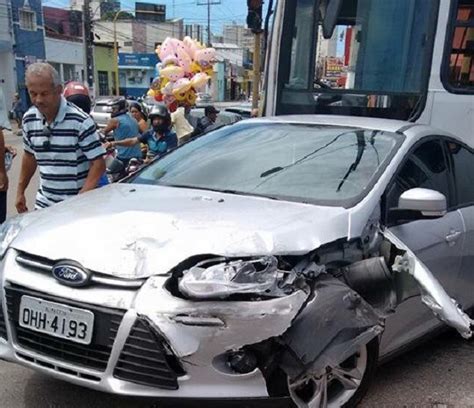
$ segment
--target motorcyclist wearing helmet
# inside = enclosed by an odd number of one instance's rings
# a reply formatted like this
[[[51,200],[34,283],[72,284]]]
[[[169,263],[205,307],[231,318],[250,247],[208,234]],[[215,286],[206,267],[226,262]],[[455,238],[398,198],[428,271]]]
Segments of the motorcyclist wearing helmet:
[[[80,82],[75,82],[73,81],[66,84],[64,88],[63,95],[67,101],[74,104],[86,113],[90,114],[92,103],[89,92],[88,88]],[[101,177],[98,182],[98,187],[102,187],[109,184],[106,172]]]
[[[140,159],[142,155],[139,145],[135,144],[121,144],[126,140],[131,138],[134,139],[140,134],[138,125],[136,121],[128,112],[128,104],[124,97],[116,97],[107,104],[112,108],[111,118],[102,132],[106,135],[113,131],[114,133],[114,140],[113,145],[117,147],[117,158],[124,163],[126,167],[132,158]]]
[[[140,143],[144,143],[148,145],[147,161],[149,161],[155,157],[161,155],[178,146],[178,140],[176,134],[171,129],[171,117],[169,112],[165,105],[155,105],[152,109],[149,115],[152,127],[151,129],[140,136],[118,141],[111,142],[110,146],[135,146]]]
[[[74,81],[66,84],[64,88],[63,95],[69,103],[70,101],[85,112],[85,113],[90,114],[92,102],[90,97],[88,88],[80,82],[74,82]]]

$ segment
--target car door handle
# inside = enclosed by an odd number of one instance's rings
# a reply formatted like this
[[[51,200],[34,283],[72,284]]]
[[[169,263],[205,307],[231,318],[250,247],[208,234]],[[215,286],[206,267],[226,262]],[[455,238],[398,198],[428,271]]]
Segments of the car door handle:
[[[462,233],[458,231],[456,231],[452,230],[446,237],[445,236],[446,242],[450,243],[454,243],[461,235]]]

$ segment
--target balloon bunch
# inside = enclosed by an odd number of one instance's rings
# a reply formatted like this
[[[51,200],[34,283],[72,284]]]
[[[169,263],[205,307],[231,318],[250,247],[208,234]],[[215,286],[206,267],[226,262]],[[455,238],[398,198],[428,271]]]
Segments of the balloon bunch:
[[[180,106],[186,105],[191,106],[195,105],[197,92],[203,91],[213,72],[213,67],[216,57],[216,51],[212,48],[206,48],[198,42],[186,36],[183,41],[173,38],[167,37],[161,46],[157,47],[156,52],[161,62],[157,66],[157,76],[153,81],[150,89],[146,95],[153,97],[157,101],[165,103],[170,111],[173,112]]]

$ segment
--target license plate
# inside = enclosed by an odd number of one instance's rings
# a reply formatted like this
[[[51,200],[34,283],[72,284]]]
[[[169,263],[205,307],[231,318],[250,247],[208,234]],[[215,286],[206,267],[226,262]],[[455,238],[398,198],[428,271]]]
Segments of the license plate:
[[[91,343],[93,331],[94,314],[90,311],[48,301],[24,295],[21,299],[19,317],[19,325],[24,328],[50,335],[56,337],[87,345]]]

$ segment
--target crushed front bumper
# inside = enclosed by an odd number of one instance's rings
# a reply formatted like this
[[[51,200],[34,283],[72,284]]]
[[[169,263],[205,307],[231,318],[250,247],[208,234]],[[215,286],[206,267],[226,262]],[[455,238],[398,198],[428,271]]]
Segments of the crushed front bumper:
[[[103,285],[96,285],[85,288],[73,288],[62,285],[49,274],[16,263],[17,252],[10,248],[0,266],[0,359],[24,365],[54,377],[97,390],[118,394],[170,398],[260,398],[268,396],[265,379],[258,367],[246,374],[235,373],[223,360],[227,352],[282,334],[291,324],[307,297],[304,292],[298,291],[287,297],[257,302],[191,302],[171,295],[165,288],[166,277],[151,277],[139,288],[134,290]],[[92,311],[96,317],[94,325],[94,335],[90,346],[85,346],[66,340],[62,340],[19,327],[18,320],[19,301],[24,294]]]

